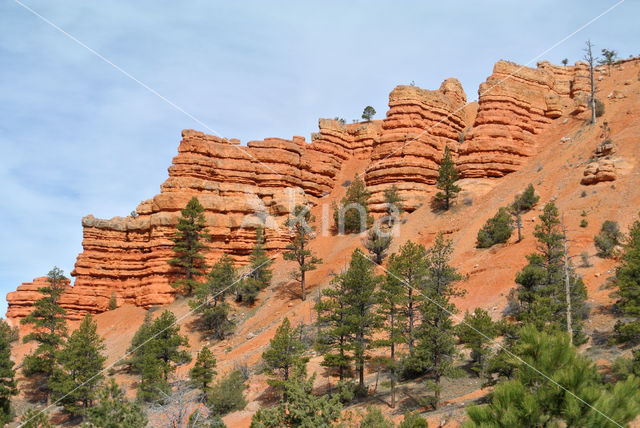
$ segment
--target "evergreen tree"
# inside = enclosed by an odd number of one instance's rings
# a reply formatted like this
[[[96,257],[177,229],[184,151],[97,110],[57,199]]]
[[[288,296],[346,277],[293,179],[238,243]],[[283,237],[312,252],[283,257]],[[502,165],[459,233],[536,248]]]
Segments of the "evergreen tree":
[[[567,317],[567,302],[565,292],[565,264],[563,247],[564,235],[561,229],[558,211],[554,203],[550,202],[545,207],[543,213],[540,217],[541,223],[536,226],[534,234],[538,241],[537,252],[527,256],[528,264],[516,276],[516,282],[521,286],[517,289],[515,318],[522,323],[533,323],[540,329],[548,328],[555,329],[566,329]],[[582,322],[586,315],[585,303],[586,299],[586,287],[580,278],[576,276],[573,269],[569,269],[568,274],[571,303],[572,328],[574,332],[573,339],[578,344],[583,343],[586,339],[582,331]]]
[[[263,247],[265,241],[263,228],[259,227],[256,230],[256,243],[249,258],[249,274],[245,277],[243,281],[239,282],[236,293],[236,301],[244,301],[250,304],[254,303],[259,291],[269,286],[272,276],[272,272],[270,267],[274,262],[266,253]]]
[[[38,345],[34,352],[23,359],[23,373],[28,377],[35,375],[42,381],[40,388],[49,398],[50,389],[48,382],[53,373],[56,360],[56,354],[63,342],[67,334],[66,321],[64,317],[66,313],[65,309],[59,306],[59,300],[65,288],[66,279],[59,268],[55,267],[48,273],[47,281],[50,285],[37,289],[43,296],[34,303],[34,310],[26,317],[21,320],[21,324],[32,324],[34,331],[24,337],[24,342],[36,341]]]
[[[206,226],[206,221],[204,215],[204,209],[195,196],[187,203],[187,205],[181,212],[181,216],[176,227],[177,231],[172,239],[174,243],[173,250],[176,256],[167,262],[178,270],[180,278],[171,285],[186,295],[189,296],[199,283],[198,279],[203,275],[207,268],[203,254],[208,248],[204,242],[210,239]]]
[[[265,368],[265,373],[272,378],[267,382],[272,386],[283,389],[284,383],[289,379],[291,370],[296,363],[300,361],[306,363],[308,359],[302,356],[305,349],[304,344],[300,341],[301,332],[301,328],[293,328],[290,323],[289,319],[285,317],[282,323],[277,329],[275,335],[270,341],[268,349],[263,352],[262,357]],[[285,401],[286,399],[286,390],[285,392]]]
[[[336,228],[339,234],[360,233],[368,228],[373,222],[373,217],[369,215],[368,202],[371,195],[367,189],[364,181],[357,175],[356,175],[347,190],[346,195],[342,198],[339,206],[334,206],[334,220]]]
[[[314,231],[316,229],[308,224],[316,220],[311,215],[307,206],[297,205],[294,211],[294,217],[290,217],[285,223],[285,226],[289,228],[292,234],[292,240],[286,247],[287,251],[282,255],[285,260],[295,261],[298,265],[298,267],[294,274],[294,276],[301,286],[301,297],[303,301],[306,300],[306,272],[311,271],[316,269],[318,264],[322,263],[322,260],[314,256],[309,248],[310,242],[315,236]]]
[[[473,370],[480,376],[484,374],[490,349],[487,342],[497,336],[497,329],[488,312],[481,308],[476,308],[472,314],[467,311],[463,321],[457,327],[457,332],[460,342],[466,345],[471,351],[471,358],[474,364]]]
[[[454,337],[455,331],[452,320],[452,314],[457,311],[455,305],[451,302],[451,298],[462,296],[463,292],[456,288],[455,284],[464,278],[449,264],[453,250],[452,242],[444,239],[442,234],[438,234],[434,243],[427,256],[429,266],[427,276],[425,291],[427,299],[422,304],[420,310],[422,317],[422,322],[418,331],[419,338],[416,353],[424,368],[430,374],[433,381],[429,386],[434,392],[433,404],[436,409],[439,405],[441,388],[440,383],[442,377],[450,377],[456,374],[453,365],[453,361],[457,354]]]
[[[598,256],[605,258],[612,258],[616,253],[616,246],[618,246],[623,236],[619,229],[618,222],[607,220],[602,224],[600,233],[594,237],[594,241],[595,245],[598,250]]]
[[[533,325],[527,325],[521,331],[521,337],[514,349],[519,358],[511,358],[510,363],[516,367],[513,379],[496,385],[488,405],[468,407],[467,412],[470,420],[462,425],[467,428],[474,427],[553,426],[588,427],[613,427],[628,423],[640,413],[640,381],[632,375],[626,382],[619,382],[612,388],[606,388],[594,364],[571,345],[569,336],[565,333],[539,333]]]
[[[247,403],[244,397],[244,391],[246,387],[244,375],[238,370],[232,372],[227,376],[217,381],[210,389],[207,399],[207,405],[214,416],[223,416],[231,412],[244,409]]]
[[[516,208],[519,212],[527,212],[531,210],[538,202],[540,198],[536,193],[533,185],[529,184],[525,191],[521,195],[517,195],[512,205],[512,207]]]
[[[225,254],[213,265],[205,283],[198,283],[195,292],[195,299],[189,303],[193,310],[200,314],[199,323],[202,328],[222,341],[233,328],[233,322],[229,319],[228,315],[231,309],[228,303],[225,302],[225,296],[231,292],[230,287],[238,282],[238,275],[232,258]]]
[[[379,407],[371,406],[367,406],[366,411],[359,425],[359,428],[394,428],[394,423],[390,420],[385,417]]]
[[[375,227],[370,229],[365,240],[363,240],[363,246],[368,252],[376,264],[381,264],[386,256],[387,251],[392,241],[392,237],[389,229],[382,229]]]
[[[215,368],[217,363],[214,354],[205,346],[198,352],[195,364],[189,373],[192,385],[201,390],[206,396],[213,378],[217,374]]]
[[[506,243],[511,236],[513,230],[511,217],[506,208],[500,208],[494,217],[489,219],[478,233],[476,246],[479,248],[488,248],[499,243]]]
[[[90,426],[100,428],[142,428],[146,426],[148,422],[143,409],[139,403],[131,402],[126,398],[124,392],[112,377],[108,383],[98,390],[97,395],[97,404],[89,408],[87,412]]]
[[[445,149],[443,158],[438,171],[439,174],[436,187],[442,191],[438,192],[435,197],[435,202],[440,205],[446,210],[449,210],[452,200],[455,199],[461,188],[455,184],[459,177],[448,146]]]
[[[117,302],[117,298],[115,292],[112,292],[109,302],[109,310],[113,310],[117,309],[118,305]]]
[[[102,372],[106,358],[100,353],[105,349],[104,340],[97,334],[97,324],[90,314],[86,314],[80,325],[70,336],[57,356],[59,367],[55,368],[50,383],[53,398],[57,400],[64,407],[65,411],[73,415],[81,415],[85,418],[87,410],[93,403],[96,387],[103,377]]]
[[[404,213],[403,201],[402,197],[399,195],[397,186],[394,183],[392,186],[384,190],[384,203],[386,207],[387,222],[387,226],[391,226],[400,219],[396,217]]]
[[[348,338],[350,340],[349,347],[352,351],[353,358],[358,376],[358,382],[360,393],[365,393],[364,377],[365,363],[369,356],[370,346],[373,333],[380,325],[380,319],[374,310],[376,299],[375,291],[383,278],[375,274],[375,265],[368,260],[358,248],[352,254],[348,270],[344,274],[344,286],[347,292],[343,297],[347,311],[346,320],[350,334]]]
[[[21,416],[20,421],[20,428],[52,428],[53,426],[49,421],[48,415],[43,411],[34,408],[30,408]]]
[[[408,241],[400,248],[399,253],[393,253],[387,265],[387,272],[392,275],[386,279],[389,281],[393,278],[400,282],[404,289],[403,306],[401,316],[397,320],[406,320],[402,326],[405,334],[409,352],[409,358],[414,357],[415,341],[415,332],[419,316],[419,308],[424,298],[422,294],[426,283],[428,263],[424,246]]]
[[[397,360],[396,351],[398,346],[406,342],[405,330],[406,326],[406,320],[404,309],[407,303],[407,296],[404,285],[401,278],[398,274],[402,275],[402,266],[399,265],[401,261],[394,253],[389,261],[387,273],[385,279],[381,284],[376,296],[378,302],[377,311],[383,322],[384,338],[380,339],[375,342],[375,346],[389,348],[389,357],[384,360],[385,365],[390,374],[391,392],[391,407],[395,409],[395,391],[397,367]]]
[[[131,355],[127,361],[133,372],[141,375],[141,380],[138,390],[138,396],[141,400],[150,401],[157,399],[162,391],[168,392],[168,375],[175,370],[177,364],[182,364],[191,360],[188,352],[179,348],[188,347],[188,338],[179,334],[180,328],[176,323],[176,319],[174,314],[166,310],[156,319],[152,321],[150,315],[146,316],[144,322],[133,337],[131,346],[128,351]]]
[[[351,366],[352,360],[349,350],[349,342],[350,330],[348,322],[348,308],[343,298],[347,292],[344,273],[335,276],[331,281],[330,286],[322,291],[323,298],[316,304],[317,316],[318,337],[316,343],[316,348],[323,357],[322,365],[335,372],[331,373],[337,376],[341,382],[347,377],[351,375]]]
[[[624,321],[618,321],[615,326],[616,337],[618,341],[632,344],[636,344],[640,343],[640,220],[636,220],[629,230],[629,234],[623,249],[620,265],[616,269],[614,284],[617,289],[616,294],[618,298],[616,303],[616,307],[627,319]]]
[[[371,106],[366,106],[363,111],[362,115],[362,119],[364,119],[368,122],[370,121],[373,116],[375,116],[376,112],[376,110]]]
[[[253,417],[251,423],[251,428],[276,428],[285,427],[289,428],[300,427],[310,428],[334,426],[340,419],[342,406],[338,395],[317,397],[313,395],[313,386],[315,378],[315,374],[307,380],[303,362],[298,360],[294,366],[292,376],[283,383],[286,399],[273,408],[269,409],[261,408]]]
[[[18,394],[17,383],[15,379],[15,375],[14,364],[11,360],[11,344],[13,335],[10,327],[4,320],[0,320],[0,425],[8,424],[14,417],[13,409],[11,403],[11,397]]]

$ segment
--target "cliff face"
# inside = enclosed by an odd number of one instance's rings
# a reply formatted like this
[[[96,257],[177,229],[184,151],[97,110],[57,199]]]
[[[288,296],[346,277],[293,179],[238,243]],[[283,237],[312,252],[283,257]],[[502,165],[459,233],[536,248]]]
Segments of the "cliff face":
[[[492,75],[480,86],[478,103],[468,104],[459,80],[447,78],[437,90],[427,90],[412,86],[398,86],[389,95],[389,111],[383,120],[350,124],[322,118],[310,144],[302,136],[290,139],[270,138],[241,145],[239,141],[210,136],[193,130],[184,130],[177,154],[169,168],[169,177],[161,186],[161,193],[137,206],[135,217],[117,217],[107,220],[97,219],[90,215],[83,219],[83,252],[79,254],[72,274],[77,279],[60,301],[74,320],[89,312],[107,311],[110,296],[115,295],[119,304],[130,303],[144,308],[173,301],[172,274],[167,262],[172,256],[172,237],[181,210],[194,195],[204,207],[212,239],[207,259],[210,264],[225,252],[244,264],[254,242],[256,224],[265,225],[267,251],[273,253],[284,249],[288,237],[280,231],[286,217],[298,203],[331,203],[329,196],[339,185],[337,177],[347,160],[358,159],[369,163],[365,170],[349,172],[362,174],[372,194],[369,207],[375,212],[383,211],[383,191],[391,185],[397,185],[409,213],[432,198],[444,147],[450,146],[462,178],[482,178],[501,177],[521,168],[542,143],[536,137],[557,118],[585,111],[589,78],[586,63],[562,68],[543,61],[534,69],[502,61],[496,64]],[[37,279],[31,284],[24,284],[6,297],[10,306],[6,316],[17,319],[25,316],[38,295],[35,291],[42,279]],[[594,177],[607,169],[603,167],[584,175]]]
[[[465,111],[466,95],[457,79],[446,79],[438,90],[431,91],[412,86],[398,86],[391,93],[389,99],[389,110],[382,124],[382,134],[374,140],[370,166],[366,169],[365,180],[372,193],[371,203],[374,211],[383,211],[383,191],[391,185],[395,184],[404,200],[406,211],[413,211],[426,200],[436,181],[438,174],[437,170],[442,158],[444,147],[448,146],[455,152],[459,143],[459,136],[468,125]]]
[[[587,64],[579,63],[574,66],[561,67],[542,62],[534,69],[501,60],[495,66],[492,75],[480,86],[477,115],[473,127],[465,137],[465,141],[460,147],[458,164],[460,173],[463,178],[490,177],[500,177],[518,170],[528,158],[534,154],[537,146],[535,136],[545,130],[552,120],[566,114],[575,114],[583,112],[586,108],[587,98],[586,94],[589,89],[589,74]]]
[[[6,314],[7,319],[20,319],[30,314],[33,310],[33,302],[41,298],[42,296],[38,289],[50,285],[46,277],[39,277],[28,283],[24,283],[17,287],[16,291],[11,292],[7,294],[7,301],[10,303]],[[65,286],[70,287],[70,280],[64,280]]]

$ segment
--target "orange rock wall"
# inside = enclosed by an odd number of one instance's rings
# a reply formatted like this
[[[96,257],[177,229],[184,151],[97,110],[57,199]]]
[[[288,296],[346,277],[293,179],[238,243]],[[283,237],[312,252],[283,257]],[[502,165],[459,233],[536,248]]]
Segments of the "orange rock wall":
[[[480,86],[478,103],[467,104],[465,93],[457,79],[446,79],[438,90],[427,90],[412,86],[398,86],[389,95],[389,111],[384,120],[342,125],[338,120],[320,119],[318,132],[313,134],[310,145],[301,136],[290,139],[269,138],[242,146],[238,140],[229,140],[186,129],[160,193],[136,207],[137,217],[117,217],[107,220],[97,219],[90,215],[83,219],[83,252],[78,255],[74,271],[75,283],[64,295],[61,303],[75,320],[87,312],[107,311],[110,296],[115,293],[119,304],[129,303],[145,307],[165,304],[173,300],[172,275],[167,260],[172,257],[171,240],[181,210],[192,196],[196,196],[204,207],[212,239],[207,259],[210,264],[223,253],[228,253],[241,263],[245,262],[255,239],[255,226],[262,223],[266,228],[266,249],[271,252],[281,251],[288,241],[277,231],[295,205],[302,202],[318,203],[337,186],[336,177],[347,159],[370,160],[363,177],[372,194],[369,207],[375,212],[383,211],[383,191],[394,184],[398,187],[407,211],[412,211],[432,198],[444,147],[449,145],[463,178],[500,177],[517,170],[536,152],[537,136],[556,118],[585,111],[589,79],[586,63],[563,67],[543,62],[535,69],[501,61],[496,64],[492,75]],[[23,318],[36,298],[37,278],[33,284],[24,284],[7,296],[10,318]]]

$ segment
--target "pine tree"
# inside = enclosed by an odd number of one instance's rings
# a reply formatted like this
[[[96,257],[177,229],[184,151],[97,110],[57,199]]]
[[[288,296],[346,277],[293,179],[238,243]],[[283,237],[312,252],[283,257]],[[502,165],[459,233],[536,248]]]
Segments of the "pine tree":
[[[174,243],[173,250],[176,257],[168,261],[169,264],[175,267],[178,271],[180,278],[171,285],[186,295],[189,296],[199,283],[198,278],[204,275],[207,268],[203,254],[208,248],[204,242],[210,239],[206,226],[206,221],[204,215],[204,209],[195,196],[188,203],[186,207],[181,211],[181,216],[176,227],[177,231],[172,239]]]
[[[199,324],[202,329],[221,340],[225,338],[226,334],[232,331],[234,325],[228,316],[231,309],[228,303],[225,302],[225,296],[229,294],[233,285],[238,283],[238,275],[232,258],[225,254],[213,265],[205,283],[198,283],[195,292],[195,299],[189,303],[196,313],[200,313]]]
[[[521,195],[517,195],[512,205],[512,207],[516,208],[519,212],[527,212],[531,210],[538,202],[540,198],[536,193],[533,185],[529,184],[525,190]]]
[[[419,339],[416,351],[418,358],[433,380],[430,387],[434,392],[434,398],[433,403],[435,408],[439,407],[441,388],[440,383],[442,377],[451,377],[456,374],[453,365],[454,358],[457,354],[454,337],[455,331],[452,320],[452,314],[457,312],[455,305],[451,302],[451,298],[463,296],[464,292],[458,289],[455,284],[464,278],[449,264],[453,250],[452,242],[444,239],[443,234],[438,234],[434,243],[427,256],[429,268],[428,268],[425,292],[427,299],[422,304],[420,310],[422,317],[422,322],[418,331]]]
[[[18,394],[17,383],[15,379],[15,375],[14,364],[11,360],[11,344],[13,336],[11,329],[4,320],[0,320],[0,425],[8,424],[12,420],[14,415],[11,403],[11,397]]]
[[[629,234],[623,249],[620,265],[616,269],[614,284],[617,289],[616,294],[618,298],[616,304],[616,308],[628,319],[624,321],[618,321],[615,326],[616,338],[619,342],[627,342],[634,345],[640,343],[640,220],[636,220],[629,230]]]
[[[517,290],[517,302],[516,319],[522,323],[531,323],[541,330],[546,328],[557,329],[565,329],[567,321],[567,301],[565,291],[565,265],[563,245],[564,237],[561,227],[558,211],[554,203],[550,202],[545,207],[543,213],[540,217],[541,223],[536,226],[534,234],[538,241],[537,252],[527,256],[528,264],[516,276],[516,281],[520,286]],[[586,287],[580,278],[576,276],[573,269],[569,269],[569,285],[572,309],[571,313],[574,334],[573,339],[577,344],[583,343],[585,339],[582,329],[582,322],[586,315],[585,307],[586,295]]]
[[[415,342],[415,332],[418,321],[419,313],[419,308],[424,298],[422,294],[426,283],[428,263],[424,246],[408,241],[400,248],[399,253],[392,254],[387,265],[387,272],[393,275],[391,276],[402,283],[404,290],[403,306],[400,320],[407,320],[402,327],[406,336],[410,358],[414,356]]]
[[[347,292],[344,273],[335,276],[330,282],[330,286],[322,291],[322,299],[316,304],[317,316],[318,337],[316,343],[316,349],[323,357],[322,365],[328,368],[342,381],[351,375],[351,367],[352,359],[348,349],[349,345],[350,328],[348,322],[348,308],[343,298]]]
[[[236,370],[225,377],[217,381],[210,389],[207,399],[207,405],[214,416],[223,416],[231,412],[244,409],[247,404],[244,394],[246,387],[246,379],[240,371]]]
[[[285,260],[295,261],[298,265],[298,267],[294,274],[294,276],[301,286],[301,299],[306,301],[306,272],[311,271],[316,269],[318,264],[322,263],[322,260],[314,256],[309,248],[310,241],[316,236],[314,234],[315,228],[309,225],[316,220],[311,215],[307,206],[297,205],[294,211],[294,217],[290,217],[285,223],[285,226],[289,228],[292,234],[292,240],[286,247],[287,251],[282,255]]]
[[[205,345],[197,355],[195,364],[189,373],[192,385],[201,390],[206,396],[213,378],[217,374],[215,368],[217,363],[214,354]]]
[[[46,412],[34,408],[30,408],[21,416],[20,421],[20,428],[51,428],[54,426],[49,422],[49,418]]]
[[[368,228],[373,222],[373,217],[369,215],[368,202],[371,195],[367,189],[364,181],[357,175],[356,175],[347,190],[346,195],[342,198],[339,206],[334,206],[334,220],[336,228],[339,234],[360,233]]]
[[[623,236],[619,229],[618,222],[607,220],[602,224],[600,233],[594,237],[594,243],[598,251],[598,256],[605,258],[612,258],[616,253],[616,248],[619,244]]]
[[[300,327],[296,328],[292,327],[288,318],[286,316],[282,323],[277,329],[275,335],[270,341],[268,349],[262,353],[262,357],[265,368],[265,373],[272,378],[267,382],[272,386],[282,389],[283,383],[289,379],[291,371],[295,364],[300,361],[306,363],[309,358],[302,357],[305,347],[300,338],[301,332]]]
[[[497,328],[487,311],[481,308],[476,308],[473,313],[466,312],[464,319],[457,327],[457,334],[461,343],[465,344],[471,351],[471,358],[474,364],[473,369],[480,377],[484,374],[487,362],[487,358],[490,352],[489,341],[496,337],[497,333]]]
[[[515,366],[513,379],[495,386],[489,405],[468,407],[467,412],[470,420],[462,425],[467,428],[488,426],[495,427],[532,426],[613,427],[628,423],[640,413],[640,381],[633,376],[623,382],[619,382],[611,389],[604,385],[595,365],[586,357],[579,354],[571,344],[569,336],[565,332],[551,334],[540,332],[532,325],[527,325],[521,331],[521,337],[513,350],[519,358],[511,358],[510,363]]]
[[[38,343],[36,350],[31,354],[26,356],[23,361],[23,373],[28,377],[35,375],[42,381],[41,388],[48,398],[51,390],[48,385],[49,380],[53,373],[56,360],[56,354],[63,342],[67,334],[66,321],[64,317],[66,313],[65,309],[59,306],[59,300],[65,288],[66,279],[59,268],[55,267],[47,274],[49,285],[38,289],[43,296],[34,303],[34,310],[26,317],[21,320],[22,324],[33,324],[34,331],[24,337],[24,342],[34,341]]]
[[[146,426],[148,422],[144,411],[141,405],[136,402],[130,402],[125,396],[124,392],[112,377],[108,383],[98,390],[97,395],[97,404],[89,408],[87,412],[90,426],[98,428],[142,428]]]
[[[347,292],[343,297],[347,311],[346,320],[350,334],[349,339],[349,347],[352,351],[355,369],[358,374],[358,382],[360,393],[365,393],[364,377],[365,361],[369,358],[370,346],[373,333],[379,326],[381,320],[374,310],[376,299],[375,293],[377,286],[381,283],[382,277],[375,274],[375,265],[364,256],[360,249],[355,249],[352,254],[348,270],[344,274],[344,286]]]
[[[272,272],[270,267],[274,262],[266,253],[263,246],[265,241],[263,229],[259,226],[256,230],[256,243],[249,258],[249,272],[243,280],[237,283],[236,292],[236,301],[241,302],[245,302],[249,304],[254,304],[259,291],[269,286],[272,276]]]
[[[389,349],[389,357],[384,361],[386,367],[390,374],[391,394],[391,407],[395,409],[395,390],[397,370],[397,358],[396,354],[397,346],[407,342],[405,334],[406,326],[406,320],[404,309],[407,303],[407,294],[405,291],[405,285],[398,274],[402,274],[401,260],[394,253],[389,261],[387,273],[385,279],[381,284],[376,296],[378,304],[377,311],[383,322],[384,338],[376,341],[375,346]]]
[[[73,415],[86,417],[87,410],[93,403],[96,387],[103,377],[102,372],[106,358],[100,353],[105,349],[104,340],[97,334],[97,324],[90,314],[86,314],[79,327],[70,336],[57,356],[59,367],[55,368],[50,383],[53,398],[64,406],[65,411]]]
[[[399,216],[404,212],[403,201],[402,197],[399,195],[397,186],[394,183],[392,186],[384,190],[384,202],[386,209],[387,222],[387,226],[392,226],[399,220],[398,216]]]
[[[332,427],[340,420],[342,407],[338,395],[317,397],[313,395],[313,386],[315,378],[315,374],[307,380],[303,362],[299,361],[294,365],[292,376],[283,383],[286,398],[275,407],[270,409],[262,408],[252,417],[250,428],[278,428],[285,427],[289,428],[300,427]]]
[[[392,241],[391,231],[388,229],[382,229],[375,227],[368,231],[367,238],[363,240],[363,246],[368,252],[375,263],[381,265],[390,246]]]
[[[511,236],[513,230],[511,217],[506,208],[500,208],[494,217],[489,219],[478,233],[476,247],[479,248],[488,248],[499,243],[506,243]]]
[[[385,417],[379,407],[369,405],[366,409],[366,413],[364,414],[358,428],[394,428],[394,423],[390,420]]]
[[[461,188],[455,184],[459,177],[449,149],[447,145],[445,148],[443,159],[438,170],[437,188],[442,192],[438,192],[435,197],[435,202],[441,205],[445,210],[449,210],[452,200],[455,199]]]
[[[138,396],[141,400],[152,401],[159,397],[161,391],[168,392],[168,374],[174,372],[177,364],[182,364],[189,361],[190,357],[187,351],[180,349],[188,346],[188,338],[179,334],[180,328],[176,323],[176,319],[174,314],[166,310],[156,319],[152,321],[150,315],[146,316],[144,322],[133,337],[131,346],[128,351],[131,355],[127,361],[133,372],[141,375],[141,380],[138,390]]]

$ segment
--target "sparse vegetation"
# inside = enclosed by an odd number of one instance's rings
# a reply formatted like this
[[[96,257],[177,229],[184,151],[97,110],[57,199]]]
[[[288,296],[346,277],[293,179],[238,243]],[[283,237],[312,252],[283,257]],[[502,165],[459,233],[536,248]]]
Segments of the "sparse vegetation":
[[[594,237],[594,241],[595,245],[598,250],[598,254],[600,257],[607,258],[613,257],[616,251],[616,248],[620,243],[622,236],[617,222],[609,220],[607,220],[602,224],[600,233]]]
[[[496,244],[507,242],[511,236],[513,230],[512,219],[506,208],[500,208],[495,216],[489,219],[478,233],[476,245],[479,248],[488,248]]]
[[[301,300],[306,300],[306,272],[311,271],[316,269],[318,264],[322,263],[322,260],[314,256],[309,248],[309,243],[315,236],[315,228],[310,224],[316,220],[310,213],[309,208],[305,206],[299,205],[295,207],[294,215],[285,222],[285,227],[287,227],[292,235],[292,240],[286,247],[287,252],[283,253],[283,259],[294,261],[298,264],[297,269],[294,273],[294,278],[300,283],[301,289]]]
[[[371,121],[371,120],[376,113],[376,110],[371,106],[366,106],[363,111],[362,115],[362,119],[366,120],[367,122]]]
[[[346,194],[342,199],[339,205],[333,207],[334,214],[333,214],[335,226],[339,233],[360,233],[367,229],[373,222],[373,217],[369,214],[368,205],[368,201],[370,197],[370,192],[368,191],[364,182],[357,174],[349,185]]]
[[[437,188],[441,190],[435,196],[434,202],[440,207],[445,210],[449,210],[452,202],[460,191],[462,189],[455,184],[459,177],[449,149],[449,148],[445,147],[444,155],[438,171],[439,174],[437,182]]]

